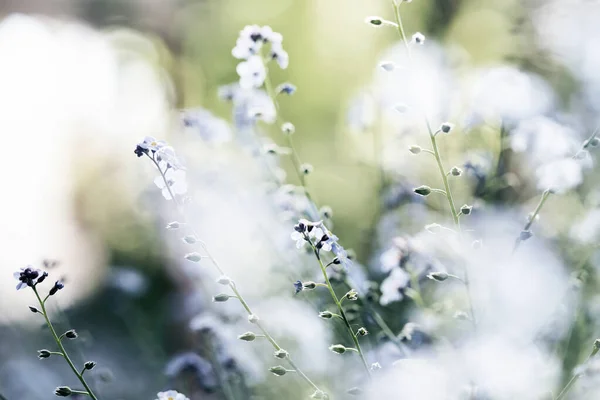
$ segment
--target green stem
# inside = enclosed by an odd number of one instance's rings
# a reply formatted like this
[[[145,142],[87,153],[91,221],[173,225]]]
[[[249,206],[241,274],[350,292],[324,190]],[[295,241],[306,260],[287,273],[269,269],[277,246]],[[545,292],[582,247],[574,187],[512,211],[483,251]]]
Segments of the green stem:
[[[186,219],[185,215],[177,200],[171,190],[164,172],[160,168],[158,163],[155,158],[148,155],[148,156],[153,162],[160,173],[171,197],[175,203],[183,218]],[[230,282],[229,286],[243,307],[249,315],[254,315],[250,307],[236,287],[234,282]],[[302,371],[296,365],[289,356],[286,359],[290,366],[295,369],[304,380],[317,391],[321,391],[317,385]],[[208,249],[207,245],[203,241],[198,241],[206,255],[221,275],[226,275],[224,271]],[[277,351],[282,349],[275,340],[259,322],[254,323]],[[183,221],[191,228],[193,234],[197,239],[199,236],[187,221]]]
[[[57,334],[49,318],[45,307],[45,303],[40,297],[36,287],[32,286],[34,292],[41,308],[42,314],[44,317],[47,325],[58,347],[64,358],[73,372],[86,390],[86,392],[77,392],[81,394],[86,394],[90,396],[93,400],[97,400],[97,398],[85,380],[80,372],[79,372],[70,358],[63,345],[61,340]]]
[[[318,249],[310,242],[309,242],[318,261],[324,278],[331,296],[335,303],[341,316],[344,323],[355,345],[356,349],[360,356],[363,365],[370,379],[371,375],[371,372],[363,352],[361,348],[358,340],[354,334],[353,330],[347,318],[340,301],[334,291],[330,281],[325,267],[320,257]]]
[[[582,374],[574,374],[572,377],[559,394],[555,399],[556,400],[560,400],[564,398],[567,394],[571,388],[577,381],[581,375]],[[595,343],[597,342],[595,342],[592,350],[585,362],[586,363],[597,354],[600,349],[600,346]]]
[[[546,189],[543,193],[541,198],[537,206],[526,224],[523,229],[523,231],[528,231],[531,227],[543,206],[550,195],[552,193],[550,189]],[[519,246],[522,241],[519,236],[515,242],[513,250],[513,254],[516,252]]]

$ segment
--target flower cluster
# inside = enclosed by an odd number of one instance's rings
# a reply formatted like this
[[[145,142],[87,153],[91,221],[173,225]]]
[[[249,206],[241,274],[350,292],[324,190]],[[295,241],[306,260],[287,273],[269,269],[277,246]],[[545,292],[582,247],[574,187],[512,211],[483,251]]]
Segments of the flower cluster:
[[[186,194],[188,188],[186,178],[186,171],[176,154],[174,149],[164,141],[159,141],[152,137],[145,137],[142,141],[137,144],[134,153],[139,157],[145,155],[151,159],[156,166],[160,174],[154,180],[155,185],[160,189],[164,198],[168,200],[171,200],[178,196]]]
[[[244,61],[240,62],[236,68],[237,72],[240,77],[239,83],[241,88],[245,89],[256,88],[260,88],[264,83],[267,76],[267,69],[265,63],[274,60],[282,69],[286,69],[289,63],[289,57],[287,52],[283,48],[282,44],[283,38],[281,34],[273,31],[269,26],[263,26],[254,25],[250,26],[246,26],[240,33],[235,46],[232,51],[232,55],[236,58]],[[268,54],[263,54],[263,46],[267,44],[271,45]]]

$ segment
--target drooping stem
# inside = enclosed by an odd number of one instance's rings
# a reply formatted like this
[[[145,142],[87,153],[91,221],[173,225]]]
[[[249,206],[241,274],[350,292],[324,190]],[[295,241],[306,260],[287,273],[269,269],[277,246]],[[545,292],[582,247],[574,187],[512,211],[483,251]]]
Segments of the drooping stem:
[[[559,400],[564,399],[567,394],[572,387],[577,381],[582,374],[580,373],[575,373],[559,394],[554,400]],[[600,341],[598,338],[594,343],[592,350],[585,362],[586,363],[597,354],[600,349]]]
[[[162,178],[171,197],[175,203],[184,223],[190,227],[195,238],[198,239],[198,236],[193,228],[187,223],[185,214],[179,203],[173,193],[171,189],[165,174],[166,171],[161,170],[159,164],[154,157],[147,154],[149,158],[153,161]],[[301,376],[304,381],[317,391],[322,391],[296,364],[295,364],[289,355],[285,359],[291,367]],[[255,315],[252,311],[249,305],[237,288],[234,282],[232,280],[228,285],[231,289],[248,315]],[[221,275],[226,275],[225,272],[217,261],[212,255],[207,246],[203,241],[198,240],[198,242],[206,256]],[[282,349],[279,345],[259,321],[254,323],[264,336],[277,351]]]
[[[363,352],[360,345],[359,341],[354,332],[351,326],[345,313],[341,303],[334,290],[330,281],[327,273],[326,268],[321,259],[319,250],[314,246],[312,242],[309,242],[312,248],[316,258],[319,264],[326,284],[332,298],[338,309],[340,315],[354,343],[356,350],[360,356],[363,365],[369,377],[371,376],[371,372]]]
[[[45,305],[45,301],[41,299],[38,292],[36,287],[32,285],[33,292],[34,292],[40,306],[42,315],[43,315],[46,323],[63,357],[66,361],[71,369],[85,389],[85,392],[81,391],[73,391],[74,393],[85,394],[90,396],[93,400],[97,400],[97,398],[85,380],[82,373],[79,372],[70,358],[66,350],[63,345],[61,338],[57,334],[48,316],[47,311]]]

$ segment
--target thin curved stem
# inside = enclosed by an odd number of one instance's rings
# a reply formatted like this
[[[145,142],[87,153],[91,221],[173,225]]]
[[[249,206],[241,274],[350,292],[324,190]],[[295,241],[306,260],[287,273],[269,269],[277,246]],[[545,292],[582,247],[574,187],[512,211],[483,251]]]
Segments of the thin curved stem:
[[[41,308],[42,314],[51,333],[61,353],[71,369],[87,392],[73,391],[74,392],[89,395],[93,400],[97,400],[97,398],[83,377],[83,375],[79,372],[70,358],[66,350],[63,345],[62,341],[56,332],[48,316],[44,301],[40,297],[36,287],[32,286],[33,290]]]
[[[357,353],[359,354],[363,365],[366,371],[369,378],[371,377],[371,372],[359,342],[347,318],[340,301],[332,287],[331,283],[327,274],[326,268],[321,259],[318,249],[314,246],[312,242],[309,242],[312,248],[321,269],[324,278],[331,296],[336,305],[344,323],[355,345]]]
[[[148,156],[153,162],[160,173],[171,197],[175,203],[184,220],[184,223],[189,226],[194,236],[198,238],[197,234],[191,225],[187,221],[184,211],[171,190],[165,175],[165,171],[162,171],[158,163],[155,158],[148,155]],[[322,391],[293,361],[290,356],[286,356],[286,360],[290,365],[302,378],[302,379],[317,391]],[[248,315],[255,315],[252,311],[249,305],[237,288],[234,282],[232,280],[228,285],[231,289],[240,303],[246,311]],[[198,243],[202,248],[207,257],[221,275],[226,275],[225,272],[221,267],[217,261],[212,255],[207,246],[203,241],[198,240]],[[276,350],[283,350],[280,346],[259,321],[258,320],[255,324],[266,338]]]
[[[580,373],[575,373],[559,394],[554,400],[559,400],[564,399],[567,394],[571,388],[577,381],[582,374]],[[586,363],[597,354],[600,349],[600,345],[598,343],[598,338],[593,346],[592,350],[585,362]]]

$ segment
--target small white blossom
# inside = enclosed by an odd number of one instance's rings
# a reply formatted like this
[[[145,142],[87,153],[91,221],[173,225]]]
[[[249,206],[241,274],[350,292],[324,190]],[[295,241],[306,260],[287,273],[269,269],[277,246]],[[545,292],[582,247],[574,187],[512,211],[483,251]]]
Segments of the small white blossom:
[[[536,170],[536,176],[538,179],[538,188],[542,190],[548,189],[548,188],[557,193],[563,193],[576,187],[583,181],[583,174],[581,165],[577,160],[570,158],[566,158],[561,160],[556,161],[545,164]]]
[[[239,83],[241,88],[245,89],[258,88],[263,85],[267,74],[265,66],[260,56],[256,55],[249,57],[247,60],[242,62],[237,65],[236,70],[240,78]]]
[[[151,136],[146,136],[137,146],[145,150],[152,151],[154,152],[165,146],[166,146],[166,142],[161,140],[157,140],[157,139]]]
[[[155,400],[189,400],[189,398],[182,394],[174,390],[169,390],[169,391],[157,393],[157,399]]]
[[[288,122],[287,122],[283,124],[282,124],[281,128],[282,132],[288,135],[295,133],[295,127],[292,123]]]
[[[384,306],[392,302],[399,301],[403,299],[402,289],[406,288],[410,281],[410,275],[404,270],[400,268],[395,268],[387,278],[382,281],[380,289],[382,294],[380,298],[380,304]]]
[[[424,35],[422,33],[418,32],[412,35],[412,43],[420,44],[423,45],[426,39]]]
[[[183,169],[183,165],[179,160],[172,146],[164,146],[159,149],[156,153],[156,158],[160,163],[162,170],[167,167],[171,169],[178,170]]]
[[[171,192],[174,195],[181,195],[186,193],[187,189],[186,174],[185,170],[169,168],[164,174],[165,176],[165,180],[161,175],[155,178],[154,182],[159,189],[162,189],[162,194],[164,198],[168,200],[172,200]]]
[[[289,62],[289,54],[285,51],[280,43],[272,43],[271,48],[271,52],[270,54],[272,59],[276,61],[281,69],[287,69]]]

